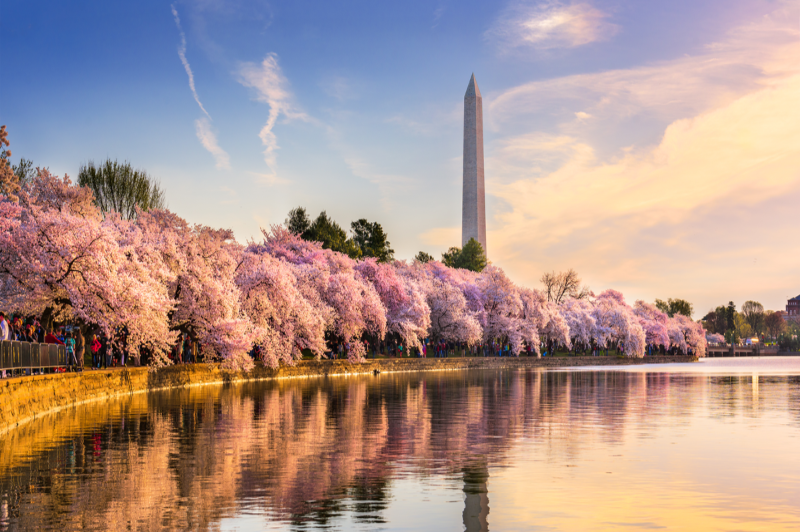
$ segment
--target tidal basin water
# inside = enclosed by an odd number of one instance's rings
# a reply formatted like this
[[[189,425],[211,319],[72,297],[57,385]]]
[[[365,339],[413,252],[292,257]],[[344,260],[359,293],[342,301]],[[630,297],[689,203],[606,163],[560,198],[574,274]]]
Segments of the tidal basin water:
[[[79,407],[48,416],[0,437],[0,530],[317,530],[726,530],[800,530],[800,358],[712,359],[695,364],[597,368],[562,371],[458,371],[302,379],[197,388],[138,395]]]

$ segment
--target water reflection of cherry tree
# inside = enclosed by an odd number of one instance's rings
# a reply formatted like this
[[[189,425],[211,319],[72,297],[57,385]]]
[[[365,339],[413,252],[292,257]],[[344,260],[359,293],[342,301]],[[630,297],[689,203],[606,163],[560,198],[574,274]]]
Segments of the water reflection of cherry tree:
[[[538,453],[550,460],[572,460],[594,442],[619,446],[631,430],[644,439],[658,427],[658,418],[681,412],[687,424],[698,401],[723,401],[727,411],[755,412],[786,406],[798,394],[785,377],[762,378],[757,397],[741,378],[617,372],[495,372],[479,371],[275,382],[188,389],[128,398],[105,405],[88,406],[10,434],[0,444],[0,502],[13,525],[24,530],[46,527],[104,529],[215,528],[222,519],[253,513],[297,525],[324,525],[345,514],[360,522],[381,523],[399,477],[461,479],[450,486],[464,493],[463,523],[468,530],[484,530],[490,520],[488,484],[493,470],[508,466],[510,453],[524,441],[526,452]]]

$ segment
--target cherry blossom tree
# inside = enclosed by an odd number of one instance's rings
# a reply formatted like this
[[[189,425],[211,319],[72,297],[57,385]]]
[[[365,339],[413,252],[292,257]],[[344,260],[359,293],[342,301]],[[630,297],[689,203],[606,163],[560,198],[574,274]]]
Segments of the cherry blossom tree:
[[[611,341],[621,342],[626,355],[632,357],[644,357],[645,345],[645,332],[630,307],[626,304],[623,296],[620,292],[613,290],[606,290],[598,296],[595,301],[593,315],[596,321],[595,341],[602,347],[607,347]]]
[[[426,336],[431,323],[431,312],[424,295],[416,283],[399,275],[397,269],[390,264],[380,263],[374,258],[367,258],[356,263],[355,269],[360,277],[373,285],[379,296],[386,311],[386,320],[387,332],[398,334],[409,347],[413,346],[421,348],[421,340]]]
[[[651,305],[638,301],[632,309],[618,291],[608,290],[592,299],[564,298],[560,303],[550,302],[544,293],[515,285],[500,268],[489,265],[481,273],[447,267],[439,261],[378,263],[373,257],[359,261],[303,239],[278,225],[263,233],[263,242],[239,245],[231,231],[190,224],[167,210],[138,211],[132,222],[112,212],[104,216],[95,205],[91,191],[41,169],[32,181],[23,185],[13,197],[0,195],[0,305],[12,311],[78,320],[98,327],[115,344],[119,329],[127,329],[127,346],[134,358],[146,348],[156,367],[171,363],[167,355],[179,332],[188,333],[228,369],[247,370],[253,367],[253,350],[267,367],[294,363],[307,350],[318,357],[327,350],[343,344],[352,363],[364,360],[366,339],[383,339],[387,333],[399,335],[406,345],[420,347],[424,338],[468,343],[502,341],[517,355],[526,343],[538,354],[541,338],[568,346],[574,344],[622,345],[627,356],[643,356],[645,344],[670,346],[705,356],[706,341],[704,328],[685,316],[669,317]]]
[[[538,355],[539,335],[570,348],[572,344],[569,324],[558,304],[552,301],[542,291],[520,288],[520,294],[523,304],[523,312],[522,319],[523,323],[530,322],[536,327],[537,335],[528,340]]]
[[[677,328],[683,336],[683,343],[687,348],[691,348],[694,354],[699,357],[705,357],[707,348],[706,333],[701,324],[693,321],[688,317],[677,313],[672,319],[676,324]],[[686,347],[682,350],[686,352]]]
[[[519,354],[523,340],[533,339],[530,324],[526,327],[521,318],[523,314],[523,303],[517,288],[499,268],[490,265],[485,268],[478,278],[477,284],[482,296],[483,312],[484,341],[488,343],[494,340],[509,341],[513,354]]]
[[[235,282],[234,274],[241,260],[242,248],[235,240],[230,230],[217,230],[200,225],[192,226],[171,212],[154,210],[147,212],[138,210],[134,226],[138,231],[120,232],[122,238],[134,244],[140,256],[149,266],[154,278],[165,285],[174,305],[167,314],[171,330],[187,333],[201,345],[204,355],[222,359],[225,367],[231,369],[247,369],[253,365],[248,354],[252,346],[251,329],[240,308],[240,291]],[[169,362],[162,358],[155,361],[159,365]]]
[[[19,190],[19,207],[9,206],[10,198],[1,198],[3,215],[11,216],[2,223],[10,230],[0,233],[0,299],[8,309],[28,314],[41,314],[61,319],[76,318],[98,326],[113,345],[117,340],[116,333],[119,328],[127,328],[131,355],[137,357],[142,346],[156,353],[161,353],[168,349],[174,335],[169,330],[167,314],[172,305],[165,287],[152,277],[146,263],[140,261],[134,247],[118,240],[120,230],[127,229],[127,223],[113,216],[104,220],[91,202],[91,191],[72,186],[68,177],[59,178],[42,169],[32,183]]]
[[[587,299],[575,299],[567,296],[560,304],[559,308],[568,328],[571,340],[573,343],[579,343],[585,347],[590,345],[594,336],[597,325],[596,320],[593,314],[594,308],[591,302]]]
[[[326,331],[346,346],[349,360],[356,362],[364,360],[365,350],[361,337],[365,332],[382,339],[386,333],[386,310],[374,286],[360,275],[356,275],[355,261],[344,254],[322,248],[318,243],[304,241],[281,226],[273,226],[270,232],[263,231],[264,244],[251,243],[246,250],[255,253],[268,253],[294,266],[302,295],[321,312],[325,320]]]
[[[441,341],[465,342],[471,345],[481,341],[482,330],[475,313],[468,308],[466,299],[462,291],[457,287],[439,278],[432,278],[426,286],[426,298],[430,314],[429,320],[430,324],[429,334],[431,339],[434,343]]]
[[[302,357],[302,349],[308,349],[319,356],[325,351],[325,315],[304,297],[298,286],[298,281],[291,264],[262,252],[246,250],[236,273],[236,283],[241,291],[241,302],[243,310],[251,324],[253,342],[260,346],[261,358],[265,365],[276,368],[280,362],[291,364]]]
[[[670,338],[668,330],[670,319],[667,314],[661,311],[653,305],[640,300],[637,300],[634,306],[634,314],[637,316],[639,323],[645,331],[646,343],[655,346],[663,345],[667,348],[670,344]]]

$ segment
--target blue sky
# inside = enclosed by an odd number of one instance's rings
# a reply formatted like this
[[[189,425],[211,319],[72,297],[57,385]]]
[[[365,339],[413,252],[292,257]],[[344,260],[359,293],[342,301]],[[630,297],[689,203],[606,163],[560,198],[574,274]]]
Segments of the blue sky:
[[[484,98],[489,257],[520,283],[536,287],[542,271],[575,267],[593,289],[620,288],[630,299],[689,298],[701,313],[712,305],[758,298],[769,308],[783,308],[785,297],[800,294],[800,264],[795,207],[800,196],[800,107],[795,92],[800,68],[800,10],[796,1],[738,0],[651,2],[288,2],[216,1],[62,2],[2,0],[0,7],[0,122],[8,125],[13,154],[74,177],[81,162],[109,157],[132,162],[163,181],[171,209],[192,222],[234,229],[241,242],[259,235],[259,228],[283,221],[289,209],[302,204],[314,215],[324,209],[344,226],[361,216],[384,224],[399,258],[410,258],[421,249],[436,255],[460,242],[462,97],[473,71]]]

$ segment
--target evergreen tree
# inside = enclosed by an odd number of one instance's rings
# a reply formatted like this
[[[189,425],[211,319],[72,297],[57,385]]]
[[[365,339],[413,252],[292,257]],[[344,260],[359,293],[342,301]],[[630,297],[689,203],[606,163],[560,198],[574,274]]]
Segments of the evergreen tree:
[[[446,266],[452,268],[457,268],[460,260],[461,249],[457,247],[450,247],[447,251],[442,254],[442,263]]]
[[[477,272],[481,272],[487,265],[487,260],[481,244],[472,237],[463,249],[456,247],[452,247],[442,255],[442,263],[449,267],[466,269]]]
[[[305,238],[304,235],[311,228],[311,222],[304,208],[302,207],[298,207],[291,210],[285,222],[287,229],[293,233]]]
[[[734,302],[730,301],[726,309],[726,314],[727,330],[735,330],[735,324],[736,306]]]
[[[462,268],[477,272],[481,272],[487,265],[487,261],[486,256],[481,244],[473,238],[471,238],[461,251],[459,265]]]
[[[394,258],[394,252],[386,234],[379,222],[370,222],[363,218],[351,223],[353,238],[348,238],[347,232],[333,220],[323,211],[315,220],[311,221],[305,208],[298,207],[290,211],[285,221],[287,229],[305,240],[321,242],[324,248],[343,253],[355,259],[363,257],[375,257],[380,262],[391,262]]]
[[[352,258],[357,260],[361,255],[361,251],[358,245],[351,239],[347,238],[347,233],[334,221],[328,217],[326,211],[323,211],[311,224],[309,228],[301,237],[305,240],[316,241],[322,243],[323,248],[328,249],[346,254]]]
[[[427,253],[423,251],[421,251],[413,258],[416,260],[422,263],[426,263],[431,261],[434,260],[434,257]]]
[[[379,262],[391,262],[394,258],[394,251],[391,247],[386,234],[379,223],[375,222],[370,222],[363,218],[351,223],[351,227],[353,234],[353,240],[360,250],[362,257],[373,257],[377,258]]]

